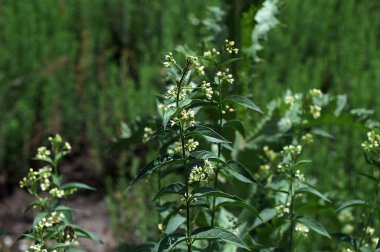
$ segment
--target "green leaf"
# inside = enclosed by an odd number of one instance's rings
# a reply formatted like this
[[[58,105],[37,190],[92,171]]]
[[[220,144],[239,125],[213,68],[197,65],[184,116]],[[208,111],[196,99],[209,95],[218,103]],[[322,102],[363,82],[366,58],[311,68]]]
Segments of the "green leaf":
[[[73,246],[69,243],[57,243],[48,248],[48,251],[50,252],[57,249],[66,247]]]
[[[232,199],[226,199],[216,205],[216,208],[224,206],[235,206],[245,208],[255,215],[255,216],[260,218],[260,216],[257,210],[253,206],[248,203],[244,201],[239,201]]]
[[[335,211],[339,212],[343,210],[344,209],[355,206],[364,206],[369,207],[370,205],[369,203],[363,200],[348,200],[341,204],[341,206]]]
[[[186,192],[186,187],[184,184],[180,183],[173,183],[163,187],[162,187],[156,195],[154,199],[155,200],[162,196],[170,194],[175,194],[182,195],[184,196]]]
[[[318,128],[314,128],[310,131],[314,134],[322,137],[333,139],[334,139],[334,136],[333,136],[324,130]]]
[[[251,100],[244,96],[232,95],[230,95],[224,99],[224,102],[231,102],[238,105],[248,108],[255,111],[263,114],[263,113],[259,107],[254,104]]]
[[[176,231],[182,224],[186,222],[186,218],[183,216],[179,214],[176,214],[174,217],[170,218],[170,219],[167,224],[165,229],[165,233],[172,233]]]
[[[216,132],[210,128],[205,126],[196,126],[189,134],[191,135],[195,133],[200,135],[208,141],[208,142],[213,143],[231,143],[231,142],[227,140],[220,135]]]
[[[245,138],[246,134],[245,136],[245,129],[243,123],[238,120],[231,120],[227,122],[222,126],[225,127],[230,127],[236,130],[237,131]]]
[[[277,216],[277,210],[274,208],[267,208],[263,210],[262,210],[259,215],[260,217],[255,219],[255,220],[251,228],[249,229],[251,230],[271,220]]]
[[[94,233],[90,231],[83,229],[77,226],[73,226],[73,228],[76,234],[81,237],[90,239],[90,240],[103,244],[102,240]]]
[[[331,239],[331,237],[324,227],[320,224],[314,220],[307,217],[304,217],[300,216],[302,217],[297,217],[297,221],[304,224],[305,225],[319,234],[328,238]]]
[[[165,129],[171,117],[175,114],[177,110],[175,108],[171,107],[170,107],[164,112],[163,119],[163,125],[164,129]]]
[[[64,190],[75,189],[73,188],[78,189],[92,190],[96,190],[96,189],[87,185],[83,183],[76,182],[72,182],[70,183],[64,184],[61,188]]]
[[[199,187],[195,189],[194,189],[191,194],[192,195],[191,198],[192,199],[196,197],[218,197],[236,200],[239,201],[243,201],[243,200],[236,196],[225,193],[215,188],[207,187]]]
[[[258,183],[258,182],[245,167],[241,164],[235,161],[232,160],[228,162],[228,166],[226,168],[230,174],[238,180],[245,183]]]
[[[61,205],[57,205],[59,206],[55,207],[54,211],[71,211],[73,210],[69,207]]]
[[[309,193],[314,195],[327,202],[331,202],[328,198],[316,189],[306,184],[302,184],[296,191],[296,193]]]
[[[173,248],[178,244],[186,240],[186,235],[182,233],[174,233],[172,234],[167,235],[162,239],[160,240],[152,250],[152,252],[165,252],[169,251]]]
[[[127,190],[129,190],[133,184],[134,184],[146,176],[150,174],[154,171],[165,166],[182,161],[182,159],[179,155],[175,154],[166,154],[155,159],[139,171],[138,175],[133,179],[131,183],[128,187]]]
[[[39,222],[49,214],[48,212],[42,212],[38,214],[37,215],[34,219],[33,222],[33,227],[37,226]]]
[[[229,59],[223,62],[222,65],[223,66],[228,65],[234,62],[243,59],[241,58],[232,58],[230,59]]]
[[[241,239],[231,232],[225,229],[220,228],[206,227],[202,227],[193,231],[192,236],[191,234],[192,239],[197,240],[210,240],[219,239],[233,244],[241,248],[249,250],[247,246]]]
[[[335,110],[334,113],[335,116],[339,116],[342,112],[347,103],[347,95],[338,95],[337,98],[337,105]]]

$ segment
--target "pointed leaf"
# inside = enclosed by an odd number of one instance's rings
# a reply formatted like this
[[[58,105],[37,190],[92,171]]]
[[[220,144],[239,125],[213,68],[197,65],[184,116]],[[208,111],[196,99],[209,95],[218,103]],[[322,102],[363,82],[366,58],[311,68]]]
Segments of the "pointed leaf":
[[[235,161],[232,160],[228,162],[228,166],[226,167],[229,173],[233,176],[238,180],[245,183],[258,183],[258,182],[245,167],[241,164]]]
[[[184,196],[186,192],[186,187],[184,184],[180,183],[173,183],[163,187],[162,187],[156,195],[154,199],[155,200],[160,197],[165,195],[172,194],[182,195]]]
[[[225,229],[219,228],[206,227],[202,227],[197,229],[192,233],[192,239],[197,240],[208,240],[219,239],[233,244],[239,247],[249,250],[247,246],[241,239],[231,232]]]
[[[170,107],[164,112],[163,119],[163,125],[164,129],[165,129],[171,117],[175,114],[177,110],[175,108],[171,107]]]
[[[319,136],[327,138],[334,139],[334,136],[333,136],[324,130],[317,128],[315,128],[311,130],[312,133]]]
[[[225,127],[230,127],[236,130],[237,131],[245,138],[246,134],[245,136],[245,129],[243,123],[238,120],[231,120],[227,122],[223,125],[223,129]]]
[[[306,184],[302,184],[296,191],[296,193],[309,193],[314,195],[327,202],[331,202],[328,198],[316,189]]]
[[[267,208],[263,210],[262,210],[259,215],[260,217],[255,219],[255,220],[251,228],[249,229],[251,230],[271,220],[277,216],[277,210],[274,208]]]
[[[178,244],[186,240],[186,235],[181,233],[174,233],[172,234],[167,235],[162,239],[160,240],[152,250],[152,252],[165,252],[169,251],[173,248]]]
[[[226,199],[216,205],[216,208],[224,206],[235,206],[245,208],[255,215],[255,216],[260,218],[260,216],[257,210],[253,206],[248,203],[244,201],[239,201],[232,199]]]
[[[212,129],[208,127],[204,126],[198,126],[194,128],[196,129],[191,130],[193,131],[189,133],[190,135],[195,134],[199,134],[209,142],[212,143],[231,143],[231,142],[227,140]]]
[[[103,242],[96,234],[92,232],[81,228],[77,226],[73,226],[74,229],[76,234],[80,237],[88,238],[89,239],[96,242],[103,244]]]
[[[76,189],[81,189],[92,190],[96,190],[96,189],[87,185],[83,183],[76,182],[73,182],[65,184],[61,187],[63,190]]]
[[[173,154],[167,154],[162,156],[155,159],[146,166],[141,170],[139,172],[137,176],[133,179],[131,183],[128,187],[127,190],[134,184],[146,176],[150,174],[154,171],[158,169],[171,164],[180,162],[182,159],[179,155]]]
[[[343,210],[344,209],[354,206],[364,206],[369,207],[370,205],[369,203],[363,200],[348,200],[341,204],[341,206],[335,211],[339,212]]]
[[[170,218],[169,222],[166,224],[165,233],[172,233],[176,231],[182,224],[186,222],[186,218],[183,216],[179,214],[176,214],[174,217]]]
[[[236,196],[225,193],[215,188],[207,187],[197,187],[199,188],[194,189],[191,194],[192,194],[191,198],[200,197],[218,197],[231,199],[239,201],[243,201],[243,200]]]
[[[231,102],[238,105],[248,108],[255,111],[263,114],[263,113],[259,107],[254,104],[251,100],[244,96],[234,95],[233,95],[226,97],[224,100],[224,102]]]
[[[331,237],[324,227],[320,224],[314,220],[307,217],[297,217],[297,221],[302,223],[309,227],[309,228],[313,230],[319,234],[328,238],[331,239]]]

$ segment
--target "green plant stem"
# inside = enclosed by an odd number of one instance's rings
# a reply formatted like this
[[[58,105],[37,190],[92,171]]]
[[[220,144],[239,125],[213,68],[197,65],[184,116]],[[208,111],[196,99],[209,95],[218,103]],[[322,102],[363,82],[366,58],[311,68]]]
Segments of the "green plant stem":
[[[182,151],[183,165],[184,171],[184,175],[186,190],[185,200],[186,202],[186,230],[187,238],[188,252],[192,251],[191,231],[190,214],[190,205],[189,184],[189,176],[190,174],[187,168],[187,160],[185,148],[185,144],[184,127],[182,123],[180,123],[180,135]],[[184,79],[191,65],[191,62],[188,62],[186,67],[183,69],[181,78],[179,82],[177,84],[177,88],[176,107],[178,110],[179,106],[179,98],[183,82]]]
[[[290,204],[289,210],[290,220],[291,226],[290,224],[289,239],[289,243],[288,248],[289,246],[289,252],[293,252],[294,248],[293,243],[294,229],[295,225],[294,218],[294,195],[293,180],[295,176],[294,175],[294,169],[295,165],[293,160],[292,162],[292,166],[291,170],[292,174],[291,173],[291,178],[289,186]]]
[[[219,124],[218,133],[221,134],[222,128],[222,121],[223,117],[222,108],[222,88],[220,78],[218,79],[219,95],[219,107],[218,105],[219,111]],[[212,210],[211,226],[214,227],[215,223],[216,205],[216,197],[213,197]],[[215,172],[214,183],[213,187],[216,188],[217,188],[218,178],[219,170],[220,168],[218,164]],[[220,143],[216,146],[218,146],[218,158],[222,157],[221,156],[221,153],[222,147]],[[221,62],[219,62],[218,69],[219,72],[221,69]]]

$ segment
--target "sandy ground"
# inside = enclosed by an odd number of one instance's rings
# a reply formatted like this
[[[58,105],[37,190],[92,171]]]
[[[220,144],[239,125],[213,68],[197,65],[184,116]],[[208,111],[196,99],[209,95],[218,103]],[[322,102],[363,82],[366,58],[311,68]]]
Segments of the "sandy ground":
[[[105,202],[93,195],[81,195],[67,201],[67,205],[74,209],[73,215],[74,221],[78,226],[85,228],[95,233],[103,240],[104,244],[100,244],[87,240],[80,240],[80,248],[92,252],[111,252],[116,251],[115,247],[117,245],[113,237],[112,229],[110,223],[110,219]],[[0,236],[0,250],[5,252],[9,251],[16,252],[25,251],[26,243],[21,241],[17,241],[17,238],[25,231],[31,228],[33,217],[30,215],[24,216],[23,211],[28,204],[33,200],[27,193],[19,189],[17,189],[12,196],[3,200],[0,204],[0,219],[2,227],[9,235],[5,236]],[[11,245],[9,250],[4,248],[4,244]]]

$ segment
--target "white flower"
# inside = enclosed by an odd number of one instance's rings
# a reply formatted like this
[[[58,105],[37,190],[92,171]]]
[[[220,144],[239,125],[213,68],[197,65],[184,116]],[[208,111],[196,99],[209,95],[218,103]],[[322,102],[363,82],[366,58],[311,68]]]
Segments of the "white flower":
[[[295,231],[299,233],[303,236],[307,236],[309,232],[309,228],[305,225],[301,223],[297,223],[295,227]]]
[[[170,52],[166,55],[165,56],[165,61],[163,63],[164,67],[168,68],[177,62],[175,60],[173,57],[172,53]]]
[[[322,94],[321,90],[317,89],[311,89],[309,92],[309,94],[311,97],[320,98],[323,96],[323,92]]]
[[[205,93],[206,97],[210,100],[212,99],[213,91],[210,83],[205,83],[207,82],[203,81],[201,86],[201,90]]]
[[[289,214],[290,212],[290,203],[285,204],[287,205],[281,204],[276,206],[276,209],[279,217],[281,217],[285,215],[285,214]]]
[[[238,48],[236,48],[234,47],[235,43],[234,41],[230,41],[226,39],[225,42],[225,47],[227,52],[231,54],[233,53],[237,54],[238,52]]]
[[[310,105],[310,112],[314,119],[316,119],[320,117],[321,115],[321,107],[316,105]]]
[[[187,151],[192,151],[196,149],[199,144],[199,142],[198,142],[193,139],[189,139],[185,147],[189,150]]]

